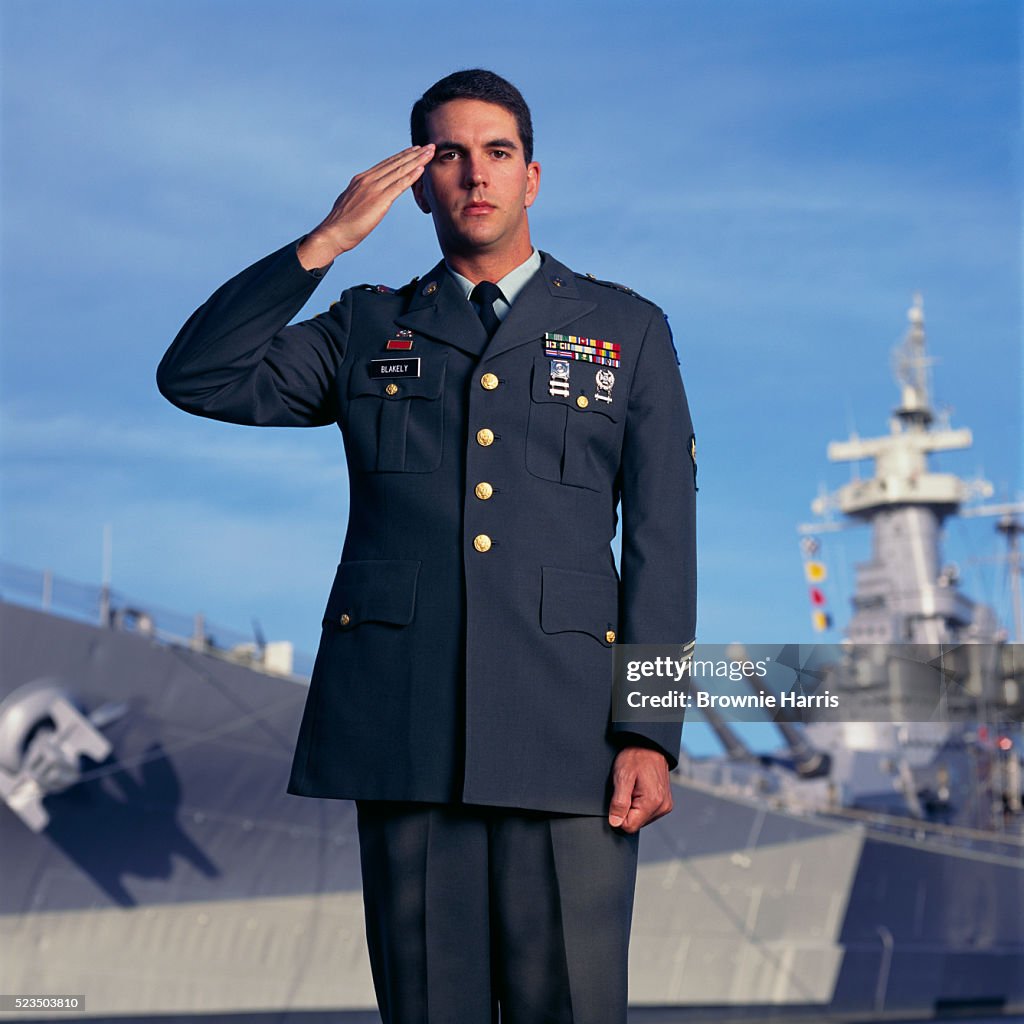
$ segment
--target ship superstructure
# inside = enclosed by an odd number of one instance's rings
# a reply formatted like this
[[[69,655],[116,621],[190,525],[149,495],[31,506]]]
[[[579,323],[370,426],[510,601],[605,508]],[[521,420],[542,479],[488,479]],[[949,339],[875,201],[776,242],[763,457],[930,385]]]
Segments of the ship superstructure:
[[[931,405],[923,307],[919,294],[908,312],[909,328],[895,359],[901,401],[891,415],[889,434],[870,438],[855,437],[830,443],[826,454],[833,463],[873,460],[872,475],[852,480],[830,496],[820,497],[811,506],[818,515],[834,509],[872,529],[871,560],[858,566],[852,616],[844,632],[851,643],[926,644],[991,643],[1003,638],[991,608],[971,601],[959,589],[956,567],[942,565],[941,536],[944,520],[957,514],[967,500],[992,495],[991,485],[985,480],[967,481],[954,474],[934,471],[929,464],[930,454],[969,449],[973,441],[970,429],[953,429],[937,417]]]

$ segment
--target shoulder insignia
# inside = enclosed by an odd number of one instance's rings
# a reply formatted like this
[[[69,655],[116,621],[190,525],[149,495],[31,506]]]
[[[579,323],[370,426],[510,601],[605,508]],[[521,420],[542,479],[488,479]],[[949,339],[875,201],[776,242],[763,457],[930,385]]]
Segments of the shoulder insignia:
[[[653,301],[639,294],[629,287],[623,284],[606,280],[599,279],[592,274],[588,273],[584,274],[576,273],[575,276],[594,284],[613,289],[631,296],[652,305],[657,305]]]

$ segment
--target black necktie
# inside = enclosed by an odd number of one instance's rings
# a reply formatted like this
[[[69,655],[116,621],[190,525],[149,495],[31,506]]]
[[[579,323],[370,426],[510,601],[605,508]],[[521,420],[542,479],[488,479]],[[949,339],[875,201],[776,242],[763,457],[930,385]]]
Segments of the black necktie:
[[[494,282],[482,281],[474,287],[469,300],[477,306],[480,319],[487,333],[489,339],[493,337],[501,322],[494,309],[494,301],[504,298],[500,289]]]

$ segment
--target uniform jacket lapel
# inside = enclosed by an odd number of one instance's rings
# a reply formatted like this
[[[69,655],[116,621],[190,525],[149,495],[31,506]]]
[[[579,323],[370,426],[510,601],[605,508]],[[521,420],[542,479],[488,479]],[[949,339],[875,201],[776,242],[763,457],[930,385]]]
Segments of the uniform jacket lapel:
[[[467,301],[442,261],[418,282],[408,309],[394,321],[400,326],[454,346],[474,356],[480,356],[488,343],[487,334],[472,305]]]
[[[487,349],[486,356],[491,358],[516,347],[535,341],[547,332],[554,332],[594,310],[597,304],[580,298],[573,272],[549,255],[542,252],[542,265],[517,298]]]

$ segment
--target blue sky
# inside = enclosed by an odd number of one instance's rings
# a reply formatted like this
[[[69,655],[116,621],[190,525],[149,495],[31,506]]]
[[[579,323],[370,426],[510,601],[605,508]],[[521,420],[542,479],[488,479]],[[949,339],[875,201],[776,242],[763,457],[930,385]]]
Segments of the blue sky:
[[[673,324],[697,430],[700,470],[700,637],[711,642],[812,640],[796,532],[820,486],[838,487],[850,469],[826,463],[825,444],[848,433],[881,434],[897,396],[888,365],[914,291],[923,292],[938,401],[976,435],[972,452],[942,456],[941,468],[990,478],[1002,500],[1022,491],[1020,3],[991,0],[684,0],[671,3],[519,3],[513,8],[392,2],[385,18],[367,2],[194,2],[5,0],[0,10],[2,58],[2,509],[0,558],[98,582],[103,523],[113,524],[115,587],[142,599],[244,628],[255,615],[266,633],[312,651],[345,530],[347,487],[338,432],[233,428],[184,416],[156,393],[154,366],[184,320],[224,278],[314,226],[352,175],[405,145],[409,104],[431,82],[457,67],[490,66],[518,84],[532,104],[543,183],[532,217],[534,241],[576,269],[627,283],[665,307]],[[364,281],[402,284],[438,259],[431,225],[405,196],[374,234],[333,268],[305,313],[325,308],[345,286]],[[950,548],[974,597],[1003,600],[990,523],[951,525]],[[830,604],[839,621],[867,537],[849,532],[826,545]]]

